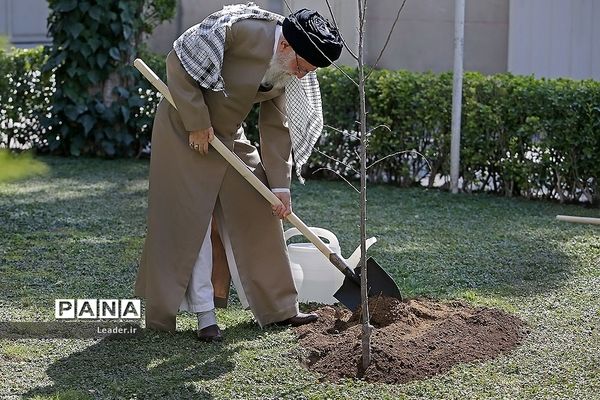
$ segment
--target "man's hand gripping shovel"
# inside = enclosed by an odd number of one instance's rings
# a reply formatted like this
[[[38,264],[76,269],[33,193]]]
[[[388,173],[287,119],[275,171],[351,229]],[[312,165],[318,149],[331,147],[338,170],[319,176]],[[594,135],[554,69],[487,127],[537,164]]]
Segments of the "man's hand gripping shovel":
[[[344,274],[345,278],[342,285],[333,296],[351,310],[357,310],[361,303],[360,281],[361,265],[353,271],[339,254],[335,253],[292,212],[287,218],[305,237],[319,249],[338,270]],[[219,153],[226,160],[272,205],[277,205],[281,204],[280,200],[253,174],[244,163],[215,136],[210,143]],[[373,258],[368,258],[367,267],[369,290],[369,296],[380,295],[402,299],[399,289],[393,280]],[[177,108],[167,86],[140,58],[134,60],[134,65],[170,103],[173,107]]]

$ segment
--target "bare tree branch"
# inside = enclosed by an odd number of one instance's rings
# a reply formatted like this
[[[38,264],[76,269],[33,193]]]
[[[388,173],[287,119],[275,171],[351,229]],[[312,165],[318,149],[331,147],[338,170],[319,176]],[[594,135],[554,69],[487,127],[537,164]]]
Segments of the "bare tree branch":
[[[391,128],[388,125],[382,124],[379,125],[373,128],[368,131],[367,136],[368,136],[374,131],[379,128],[388,128],[386,129],[390,132],[392,132]]]
[[[339,32],[340,28],[337,22],[334,14],[331,7],[329,0],[325,0],[331,16],[334,25],[338,30]],[[346,42],[340,32],[340,37],[344,46],[346,49],[355,60],[358,60],[358,57],[352,50]]]
[[[335,62],[322,51],[316,44],[311,37],[307,33],[307,36],[311,42],[320,53],[336,68],[348,79],[356,86],[358,87],[360,85],[351,77]],[[287,0],[284,0],[284,2],[289,11],[292,12],[292,10],[290,6],[289,5]],[[300,28],[302,29],[304,33],[306,33],[305,28]]]
[[[320,168],[316,169],[318,170],[313,171],[313,175],[314,174],[319,171],[324,170],[328,170],[336,174],[350,186],[358,193],[360,193],[360,191],[345,178],[340,174],[334,170],[330,168],[324,167]]]
[[[367,75],[365,79],[366,80],[368,80],[373,71],[376,69],[390,41],[392,35],[401,13],[405,5],[407,0],[403,0],[403,2],[400,7],[397,13],[396,17],[392,26],[388,34],[388,36],[385,43],[380,52],[371,70]]]
[[[358,135],[355,135],[347,131],[343,131],[330,125],[324,124],[323,126],[325,127],[333,130],[340,133],[353,139],[359,140],[360,139]]]
[[[417,154],[421,156],[424,159],[428,166],[430,171],[432,170],[431,165],[428,160],[424,155],[419,152],[415,150],[406,150],[404,151],[399,151],[392,154],[386,156],[374,162],[367,167],[367,169],[368,169],[377,164],[383,161],[388,158],[401,154],[409,153],[413,154]]]
[[[327,158],[335,162],[343,165],[349,169],[356,173],[359,173],[359,171],[358,171],[349,165],[328,155],[325,153],[317,149],[313,149],[316,151]]]

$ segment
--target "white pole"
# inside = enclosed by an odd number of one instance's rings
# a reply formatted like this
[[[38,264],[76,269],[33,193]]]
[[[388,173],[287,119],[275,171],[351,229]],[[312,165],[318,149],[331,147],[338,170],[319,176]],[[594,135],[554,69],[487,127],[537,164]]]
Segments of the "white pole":
[[[459,166],[460,164],[460,138],[462,99],[463,69],[464,43],[464,28],[465,6],[465,0],[455,0],[455,28],[454,51],[453,91],[452,108],[451,147],[451,153],[450,157],[451,165],[451,189],[452,193],[458,193]]]

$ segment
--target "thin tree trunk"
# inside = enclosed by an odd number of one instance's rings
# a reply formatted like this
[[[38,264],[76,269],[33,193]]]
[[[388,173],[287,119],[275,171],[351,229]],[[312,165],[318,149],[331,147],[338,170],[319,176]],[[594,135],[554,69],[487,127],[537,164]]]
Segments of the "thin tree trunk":
[[[360,150],[360,235],[361,257],[361,290],[362,312],[362,367],[363,371],[367,369],[371,361],[371,329],[368,302],[367,270],[366,257],[366,204],[367,198],[366,175],[366,152],[367,140],[366,117],[365,83],[364,66],[364,25],[366,9],[366,0],[358,0],[359,28],[358,57],[359,90],[360,106],[360,137],[361,141]]]

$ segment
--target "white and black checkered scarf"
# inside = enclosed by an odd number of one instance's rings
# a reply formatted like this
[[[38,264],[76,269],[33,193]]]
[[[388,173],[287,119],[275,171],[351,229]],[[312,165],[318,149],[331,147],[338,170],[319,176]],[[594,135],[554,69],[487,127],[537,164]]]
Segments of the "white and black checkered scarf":
[[[253,3],[226,6],[217,12],[210,15],[200,23],[190,28],[175,41],[173,47],[184,68],[198,83],[201,87],[215,91],[225,91],[223,79],[221,75],[226,35],[226,27],[240,20],[250,18],[273,21],[283,21],[283,16],[261,9]],[[323,120],[320,90],[318,80],[315,72],[311,72],[301,79],[293,78],[285,85],[287,116],[293,151],[296,173],[300,182],[305,182],[300,174],[302,166],[306,163],[316,142],[321,134],[323,126]]]

